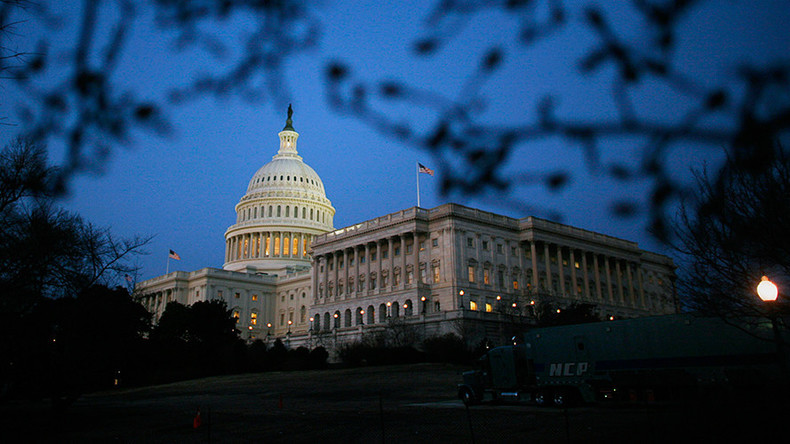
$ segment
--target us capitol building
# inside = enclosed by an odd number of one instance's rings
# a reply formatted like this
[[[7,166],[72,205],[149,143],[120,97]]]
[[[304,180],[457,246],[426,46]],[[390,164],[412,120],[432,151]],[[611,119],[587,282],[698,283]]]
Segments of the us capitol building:
[[[281,338],[288,346],[321,344],[327,346],[360,339],[365,335],[408,330],[422,338],[454,331],[472,342],[485,338],[501,343],[513,330],[532,323],[544,303],[560,309],[575,303],[594,304],[601,318],[624,318],[676,312],[673,261],[668,257],[639,249],[637,243],[533,217],[516,219],[451,203],[430,209],[412,207],[340,229],[333,228],[334,210],[318,174],[299,157],[291,108],[280,138],[278,153],[252,176],[246,191],[235,208],[237,221],[225,231],[225,253],[223,269],[204,268],[191,272],[176,271],[138,283],[134,295],[158,320],[169,301],[187,304],[206,300],[223,299],[237,321],[241,336],[249,340]]]

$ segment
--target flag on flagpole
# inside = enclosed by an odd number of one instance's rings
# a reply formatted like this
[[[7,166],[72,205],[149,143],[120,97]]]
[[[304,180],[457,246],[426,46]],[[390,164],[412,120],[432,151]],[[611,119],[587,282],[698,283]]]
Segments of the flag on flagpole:
[[[418,172],[420,173],[424,173],[433,176],[435,171],[427,167],[420,163],[418,163]]]
[[[173,251],[175,250],[170,249],[169,252],[169,256],[167,257],[177,260],[181,260],[180,256],[175,252]]]

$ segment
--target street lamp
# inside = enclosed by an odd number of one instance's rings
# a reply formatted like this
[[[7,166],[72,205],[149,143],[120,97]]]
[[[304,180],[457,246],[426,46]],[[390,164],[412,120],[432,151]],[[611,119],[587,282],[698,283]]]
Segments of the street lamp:
[[[757,285],[757,293],[760,298],[765,302],[776,301],[778,294],[778,289],[776,285],[767,278],[767,276],[762,276],[761,282]]]
[[[427,309],[427,298],[424,296],[421,297],[422,305],[422,311],[423,315],[426,313]]]
[[[762,276],[761,281],[758,285],[756,290],[758,295],[762,301],[770,303],[769,310],[769,317],[771,321],[776,347],[777,356],[783,373],[783,377],[787,374],[788,370],[784,354],[784,346],[779,327],[777,317],[777,307],[773,304],[777,301],[778,295],[778,289],[776,285],[767,278],[767,276]]]

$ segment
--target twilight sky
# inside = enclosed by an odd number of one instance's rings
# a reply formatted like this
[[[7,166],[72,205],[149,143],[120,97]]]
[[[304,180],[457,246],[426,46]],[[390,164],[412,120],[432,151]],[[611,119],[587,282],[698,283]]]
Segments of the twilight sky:
[[[456,99],[487,49],[493,45],[506,49],[504,65],[481,88],[480,121],[509,125],[534,118],[535,104],[547,93],[557,94],[559,114],[587,116],[612,112],[609,72],[605,69],[585,78],[579,75],[575,63],[594,41],[587,27],[573,26],[557,36],[528,49],[512,43],[519,22],[496,9],[477,14],[432,57],[415,57],[412,43],[430,32],[426,22],[434,2],[419,0],[387,2],[373,0],[326,1],[313,10],[322,28],[317,47],[290,57],[285,66],[285,94],[293,104],[299,154],[320,176],[335,209],[336,229],[416,205],[415,162],[420,162],[440,172],[430,155],[386,136],[352,116],[341,115],[326,102],[326,64],[339,60],[348,65],[356,77],[372,83],[392,79]],[[170,271],[222,266],[224,250],[223,233],[235,220],[234,207],[242,196],[252,175],[276,153],[287,107],[268,100],[253,103],[237,97],[206,96],[164,108],[174,130],[164,137],[137,130],[127,145],[114,149],[101,174],[76,176],[71,194],[60,203],[94,224],[111,228],[116,235],[155,235],[146,255],[139,260],[141,281],[165,273],[168,248],[177,251],[183,260],[170,262]],[[503,167],[505,171],[568,169],[576,173],[569,186],[556,193],[539,186],[522,186],[511,191],[509,198],[523,203],[519,207],[494,194],[472,198],[460,195],[440,197],[438,177],[420,176],[421,204],[424,209],[455,202],[514,217],[545,217],[553,211],[563,214],[565,223],[638,242],[644,249],[663,250],[645,231],[644,219],[616,219],[606,207],[613,196],[639,196],[648,188],[638,180],[625,186],[586,169],[581,150],[561,140],[549,138],[521,146]],[[683,38],[677,45],[676,60],[701,85],[731,74],[738,62],[765,63],[788,59],[790,44],[790,9],[784,1],[734,1],[712,2],[704,14],[691,14],[679,25]],[[174,52],[171,34],[153,32],[152,18],[141,8],[113,80],[143,97],[163,102],[168,90],[215,66],[215,61],[201,51]],[[637,100],[644,113],[671,118],[683,99],[647,84]],[[78,37],[73,25],[82,1],[55,2],[65,24],[52,40],[60,46],[51,51],[66,54]],[[0,115],[9,117],[18,126],[0,126],[0,143],[4,144],[26,127],[15,115],[15,103],[24,99],[10,82],[1,87]],[[707,149],[674,153],[666,159],[680,177],[688,177],[688,168],[722,155]],[[620,30],[638,46],[638,26],[625,2],[603,2]],[[405,105],[391,104],[381,110],[418,128],[427,128],[432,116]],[[33,21],[19,32],[14,44],[24,48],[46,31]],[[623,142],[606,147],[603,158],[627,161],[630,152]],[[63,148],[59,140],[49,143],[53,163],[62,162]],[[569,21],[582,21],[577,7]],[[225,28],[244,25],[243,17]]]

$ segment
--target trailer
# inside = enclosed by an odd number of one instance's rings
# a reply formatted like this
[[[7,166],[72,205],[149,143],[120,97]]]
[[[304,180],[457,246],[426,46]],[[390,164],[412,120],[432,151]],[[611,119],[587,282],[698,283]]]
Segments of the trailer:
[[[478,369],[463,373],[463,383],[458,386],[458,396],[468,405],[487,400],[529,401],[541,405],[567,406],[582,403],[652,401],[670,399],[684,399],[708,391],[722,392],[759,390],[786,377],[787,356],[779,356],[770,325],[734,326],[718,318],[701,317],[689,314],[681,314],[532,329],[523,334],[523,342],[491,349],[478,362]]]

